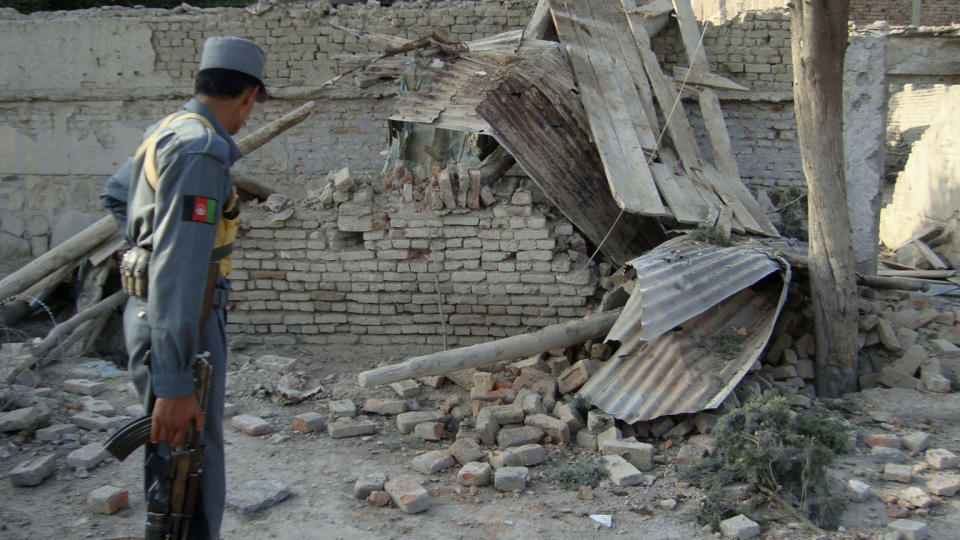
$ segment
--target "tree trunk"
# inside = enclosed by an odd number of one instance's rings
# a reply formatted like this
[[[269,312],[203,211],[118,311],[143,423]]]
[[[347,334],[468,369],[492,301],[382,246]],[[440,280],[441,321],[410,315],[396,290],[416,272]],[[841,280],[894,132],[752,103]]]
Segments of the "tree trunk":
[[[809,263],[816,338],[816,389],[820,396],[836,397],[845,392],[856,391],[858,386],[858,370],[856,352],[857,324],[856,281],[851,232],[845,185],[842,126],[843,67],[848,35],[849,0],[795,0],[791,3],[792,23],[792,50],[794,69],[794,98],[802,162],[808,190],[809,242]]]

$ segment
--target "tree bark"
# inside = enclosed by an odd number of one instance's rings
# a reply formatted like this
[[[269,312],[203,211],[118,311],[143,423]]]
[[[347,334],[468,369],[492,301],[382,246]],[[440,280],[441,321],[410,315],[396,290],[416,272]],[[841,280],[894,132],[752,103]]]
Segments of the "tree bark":
[[[820,396],[836,397],[845,392],[856,391],[858,386],[858,370],[856,352],[857,325],[856,280],[850,223],[845,186],[842,123],[843,68],[848,35],[849,0],[795,0],[791,3],[792,25],[792,50],[794,70],[794,98],[802,162],[808,188],[809,262],[816,341],[816,389]]]

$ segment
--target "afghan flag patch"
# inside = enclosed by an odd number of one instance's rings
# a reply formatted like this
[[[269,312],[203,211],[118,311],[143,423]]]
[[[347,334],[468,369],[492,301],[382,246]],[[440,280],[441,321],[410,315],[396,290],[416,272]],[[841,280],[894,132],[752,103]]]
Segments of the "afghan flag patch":
[[[184,196],[183,217],[183,221],[188,221],[212,224],[216,222],[217,216],[216,212],[217,208],[217,200],[198,196]]]

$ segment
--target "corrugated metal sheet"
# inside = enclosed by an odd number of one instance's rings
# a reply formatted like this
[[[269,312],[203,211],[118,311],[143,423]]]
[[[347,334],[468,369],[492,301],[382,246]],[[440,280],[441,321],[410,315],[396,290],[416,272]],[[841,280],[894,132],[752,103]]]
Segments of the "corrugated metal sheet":
[[[695,316],[781,268],[781,264],[759,249],[752,246],[721,247],[697,244],[686,237],[681,237],[662,245],[650,252],[629,262],[636,271],[637,276],[634,287],[623,313],[606,338],[622,342],[639,331],[639,338],[649,341],[677,325]]]
[[[599,408],[629,423],[652,420],[661,416],[696,412],[718,407],[744,376],[765,348],[786,298],[790,275],[790,268],[785,262],[772,259],[753,247],[740,246],[731,248],[699,247],[680,242],[634,261],[638,274],[638,285],[608,339],[618,327],[619,349],[577,393]],[[647,340],[642,319],[645,313],[650,326],[648,332],[655,337]],[[649,306],[642,302],[645,291],[652,302]],[[690,318],[673,322],[689,313]],[[658,286],[654,275],[658,275],[662,286]],[[770,276],[779,270],[779,277]],[[671,324],[666,330],[657,330]],[[640,275],[645,268],[649,273]]]

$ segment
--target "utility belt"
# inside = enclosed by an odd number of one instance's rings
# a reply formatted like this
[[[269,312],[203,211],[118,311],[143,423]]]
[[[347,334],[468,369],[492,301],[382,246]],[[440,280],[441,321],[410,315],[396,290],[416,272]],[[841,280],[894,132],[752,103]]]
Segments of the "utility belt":
[[[151,253],[150,251],[140,247],[134,247],[124,253],[120,265],[121,289],[128,295],[146,299],[148,295],[148,274],[147,270]],[[212,261],[207,267],[201,315],[201,328],[209,314],[213,303],[217,280],[221,266],[219,261]]]

